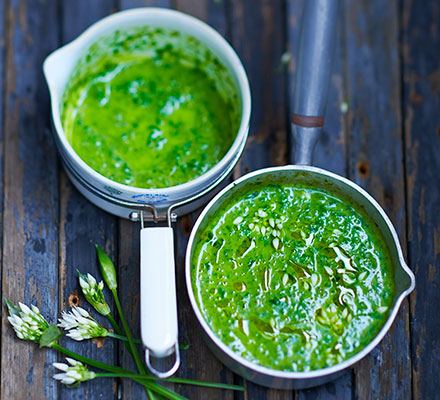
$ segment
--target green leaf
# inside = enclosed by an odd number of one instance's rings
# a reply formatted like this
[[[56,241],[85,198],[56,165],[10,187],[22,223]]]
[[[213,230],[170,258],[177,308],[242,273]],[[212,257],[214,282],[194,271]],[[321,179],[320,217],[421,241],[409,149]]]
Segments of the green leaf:
[[[20,309],[18,306],[14,306],[7,298],[5,295],[5,302],[8,307],[9,312],[10,316],[11,316],[15,315],[20,316]]]
[[[88,281],[87,276],[88,275],[82,274],[77,268],[76,272],[77,271],[79,277],[84,278],[82,279],[86,281],[86,282]]]
[[[231,384],[227,384],[211,382],[192,380],[193,379],[177,378],[169,378],[164,381],[169,382],[198,386],[205,387],[221,389],[225,389],[239,391],[244,391],[245,389],[243,386]]]
[[[50,325],[44,332],[41,337],[39,342],[40,344],[40,348],[47,347],[51,347],[53,343],[57,341],[58,339],[62,337],[62,333],[59,328],[55,325]]]
[[[117,277],[115,268],[113,263],[107,254],[97,245],[95,245],[99,261],[101,273],[109,289],[113,291],[117,288]]]

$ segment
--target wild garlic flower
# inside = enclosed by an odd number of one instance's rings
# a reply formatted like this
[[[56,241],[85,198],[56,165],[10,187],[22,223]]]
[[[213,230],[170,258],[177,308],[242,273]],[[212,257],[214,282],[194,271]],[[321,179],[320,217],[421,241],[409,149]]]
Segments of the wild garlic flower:
[[[70,313],[63,311],[58,326],[62,328],[66,331],[68,331],[67,336],[77,341],[81,341],[85,339],[89,339],[97,337],[106,337],[109,333],[106,329],[97,323],[95,319],[93,319],[87,311],[80,307],[74,307]]]
[[[53,363],[53,366],[64,372],[53,375],[53,378],[61,381],[61,383],[68,385],[72,385],[78,383],[89,380],[94,379],[96,376],[95,372],[89,370],[80,362],[71,358],[66,357],[66,359],[69,364],[61,363]]]
[[[105,316],[110,313],[110,309],[104,298],[103,289],[104,285],[103,281],[97,283],[96,279],[90,274],[84,275],[78,271],[79,277],[79,283],[81,287],[83,293],[87,301],[93,306],[96,311]]]
[[[39,342],[42,335],[49,327],[48,322],[42,317],[38,308],[32,304],[30,309],[27,305],[20,302],[18,307],[6,300],[10,315],[8,319],[17,335],[21,339]]]

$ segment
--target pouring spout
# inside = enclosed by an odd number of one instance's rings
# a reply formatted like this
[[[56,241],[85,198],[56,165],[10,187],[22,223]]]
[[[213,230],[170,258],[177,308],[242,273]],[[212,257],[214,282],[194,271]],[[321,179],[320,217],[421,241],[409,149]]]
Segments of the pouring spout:
[[[405,295],[408,295],[414,291],[416,283],[415,276],[415,275],[411,269],[409,267],[404,260],[401,260],[401,266],[404,271],[407,275],[409,282],[407,282],[407,286],[404,291]]]

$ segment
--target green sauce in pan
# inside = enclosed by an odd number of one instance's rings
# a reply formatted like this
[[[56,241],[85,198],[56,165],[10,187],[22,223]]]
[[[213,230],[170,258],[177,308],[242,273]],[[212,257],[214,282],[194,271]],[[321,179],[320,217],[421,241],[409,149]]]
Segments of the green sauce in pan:
[[[287,371],[310,371],[334,365],[357,353],[375,337],[388,317],[395,290],[393,270],[388,250],[382,235],[372,221],[348,203],[323,190],[298,187],[260,184],[227,201],[196,237],[197,244],[192,257],[192,276],[195,295],[203,316],[214,333],[235,352],[246,359],[266,367]]]
[[[119,183],[145,188],[158,188],[174,186],[191,180],[207,172],[226,154],[235,139],[239,123],[239,106],[236,90],[226,69],[210,51],[194,38],[170,30],[146,28],[139,28],[128,31],[117,31],[111,35],[102,38],[90,48],[75,68],[63,97],[62,122],[66,136],[75,151],[88,165],[101,174]]]

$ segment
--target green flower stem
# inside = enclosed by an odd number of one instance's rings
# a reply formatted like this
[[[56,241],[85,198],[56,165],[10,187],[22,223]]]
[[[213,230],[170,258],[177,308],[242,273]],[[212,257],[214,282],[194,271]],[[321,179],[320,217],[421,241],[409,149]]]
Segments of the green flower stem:
[[[95,377],[112,378],[128,378],[133,380],[139,383],[143,384],[147,381],[150,382],[155,378],[150,377],[146,377],[136,374],[117,374],[97,373]],[[171,390],[159,385],[155,385],[153,390],[157,393],[170,399],[175,400],[173,399],[180,400],[188,400],[187,398],[172,391]]]
[[[146,376],[138,375],[126,369],[107,364],[85,357],[71,351],[56,343],[51,347],[63,353],[72,358],[89,365],[113,373],[111,374],[96,374],[110,377],[124,377],[133,379],[137,381],[145,382],[148,381],[152,382],[158,379],[150,375]],[[226,389],[244,391],[244,387],[243,386],[227,384],[198,381],[182,378],[168,378],[161,381],[167,382],[200,386],[222,389]]]
[[[112,338],[120,340],[126,342],[128,340],[126,336],[121,335],[117,334],[114,333],[109,331],[107,336]]]
[[[180,400],[184,398],[165,388],[158,384],[154,383],[154,378],[146,376],[142,377],[138,375],[134,374],[130,371],[123,368],[117,367],[88,358],[71,351],[56,343],[53,343],[52,348],[61,352],[68,356],[93,367],[101,369],[109,372],[113,372],[113,374],[105,374],[108,376],[121,376],[128,375],[133,376],[133,380],[143,385],[150,399],[153,400],[156,398],[152,392],[154,391],[160,394],[164,393],[163,389],[167,390],[166,394],[170,400]]]
[[[151,376],[143,376],[132,372],[123,368],[114,366],[91,359],[80,355],[65,348],[57,343],[53,343],[52,348],[61,352],[68,356],[93,367],[106,371],[111,373],[97,373],[96,377],[113,377],[128,378],[142,385],[145,389],[150,400],[155,400],[156,398],[153,392],[154,392],[171,400],[189,400],[184,397],[154,382],[156,379]],[[222,389],[238,390],[243,391],[245,390],[242,386],[217,383],[204,382],[194,381],[189,379],[177,378],[169,378],[163,381],[167,382],[200,386]]]
[[[132,355],[138,370],[142,375],[147,375],[146,369],[140,358],[136,348],[134,342],[132,335],[126,320],[120,303],[116,289],[111,289],[119,315],[126,335],[128,343],[128,347]]]
[[[150,400],[156,400],[156,396],[154,394],[148,387],[144,385],[144,388],[149,399]]]
[[[197,381],[189,379],[181,378],[169,378],[164,381],[174,383],[191,385],[196,386],[206,387],[219,389],[223,389],[239,391],[244,391],[245,389],[243,386],[230,384],[226,384],[211,382]]]
[[[113,327],[117,334],[110,332],[109,332],[108,336],[124,341],[127,348],[129,352],[132,356],[134,359],[134,356],[130,347],[129,347],[127,342],[128,340],[126,336],[124,336],[122,331],[117,323],[110,313],[106,315],[109,321]],[[145,389],[150,400],[155,400],[156,398],[152,392],[149,389],[145,388]],[[133,340],[136,342],[141,343],[139,340]]]
[[[103,370],[115,373],[121,373],[123,374],[128,373],[132,373],[132,372],[123,368],[104,363],[88,358],[71,351],[57,343],[53,343],[51,347],[54,349],[59,351],[72,358],[89,365]]]
[[[143,375],[147,375],[147,371],[145,366],[141,361],[126,321],[120,304],[117,292],[117,275],[115,267],[112,261],[106,253],[97,245],[95,245],[99,262],[100,270],[105,282],[113,295],[118,311],[128,342],[126,345],[134,360],[138,371]],[[154,395],[146,388],[147,395],[154,400]],[[115,327],[117,325],[115,321],[113,321],[115,329],[119,334],[119,329]]]
[[[209,382],[195,381],[190,379],[178,378],[169,378],[161,381],[167,382],[190,385],[207,387],[211,388],[222,389],[234,390],[239,391],[244,391],[244,387],[238,385],[217,383]],[[137,381],[150,381],[156,379],[153,377],[146,377],[131,373],[127,374],[112,374],[105,373],[101,374],[97,374],[97,376],[102,377],[116,377],[133,379]]]
[[[116,334],[112,332],[108,332],[108,337],[110,337],[121,340],[125,342],[129,341],[128,340],[127,337],[119,334]],[[134,343],[138,344],[142,344],[142,342],[138,339],[133,339]]]
[[[130,330],[124,315],[119,299],[116,288],[111,288],[111,292],[112,292],[117,309],[127,338],[126,346],[131,354],[134,361],[139,372],[140,373],[145,376],[148,376],[148,374],[145,366],[141,360],[138,352],[135,346],[133,338]],[[155,400],[155,396],[149,390],[145,385],[146,392],[150,400]]]
[[[123,332],[119,326],[116,321],[110,313],[106,315],[107,318],[111,324],[116,333],[122,336],[123,336]]]

